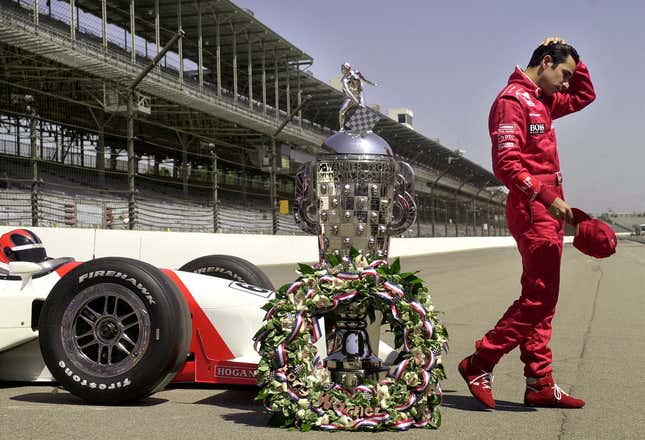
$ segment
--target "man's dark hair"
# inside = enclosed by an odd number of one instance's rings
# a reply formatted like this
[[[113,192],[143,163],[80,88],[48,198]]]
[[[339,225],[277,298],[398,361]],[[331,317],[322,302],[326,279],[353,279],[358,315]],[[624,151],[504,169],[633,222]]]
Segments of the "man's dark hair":
[[[576,49],[572,46],[565,43],[551,43],[553,44],[539,46],[533,53],[529,63],[527,67],[533,67],[538,66],[546,55],[550,55],[552,58],[554,63],[554,67],[561,63],[565,62],[565,61],[570,54],[577,65],[580,59]]]

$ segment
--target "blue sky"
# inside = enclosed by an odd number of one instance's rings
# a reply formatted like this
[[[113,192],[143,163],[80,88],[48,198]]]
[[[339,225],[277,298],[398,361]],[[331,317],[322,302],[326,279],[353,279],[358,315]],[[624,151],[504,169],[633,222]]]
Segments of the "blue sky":
[[[381,86],[365,90],[367,104],[381,104],[383,111],[390,107],[410,107],[415,113],[414,126],[426,136],[439,139],[446,147],[464,149],[468,158],[491,170],[490,143],[487,131],[487,117],[493,99],[506,82],[515,64],[525,67],[533,50],[546,36],[558,35],[574,45],[589,68],[598,94],[597,100],[583,111],[555,121],[567,201],[573,206],[597,213],[609,210],[645,212],[645,143],[642,138],[645,127],[645,92],[642,85],[645,71],[645,1],[570,0],[566,2],[468,1],[409,0],[404,2],[356,0],[352,1],[280,0],[234,0],[239,6],[252,9],[256,17],[314,58],[312,70],[319,79],[327,81],[338,73],[340,64],[347,60]]]

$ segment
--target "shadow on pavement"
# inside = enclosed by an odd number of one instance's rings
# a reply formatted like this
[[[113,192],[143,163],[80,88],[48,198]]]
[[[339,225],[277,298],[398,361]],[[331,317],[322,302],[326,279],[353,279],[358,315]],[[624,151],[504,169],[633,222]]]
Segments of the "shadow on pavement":
[[[249,426],[262,427],[266,427],[268,418],[263,412],[262,404],[254,399],[258,391],[257,387],[247,389],[243,388],[238,389],[228,390],[213,396],[195,402],[195,404],[208,405],[216,406],[230,409],[245,410],[245,412],[226,414],[222,416],[224,420]]]
[[[445,390],[441,407],[456,409],[466,411],[486,412],[493,411],[485,407],[481,404],[473,397],[469,395],[465,396],[461,395],[456,395],[446,394]],[[520,403],[506,401],[500,400],[496,400],[496,407],[495,411],[518,412],[533,412],[537,410],[535,408],[527,407]]]
[[[54,392],[48,392],[29,393],[11,397],[10,400],[33,403],[63,405],[94,406],[107,406],[90,403],[70,393],[56,389]],[[142,400],[125,404],[119,404],[118,407],[146,407],[155,406],[167,402],[167,399],[149,397]]]

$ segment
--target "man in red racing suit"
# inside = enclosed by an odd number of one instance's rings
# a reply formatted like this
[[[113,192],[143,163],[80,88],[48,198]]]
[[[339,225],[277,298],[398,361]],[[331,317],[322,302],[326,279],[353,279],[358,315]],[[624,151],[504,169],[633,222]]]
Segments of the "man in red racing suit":
[[[504,355],[519,345],[527,383],[524,401],[526,405],[554,407],[583,407],[585,402],[565,393],[555,383],[551,374],[552,353],[548,345],[551,337],[551,325],[558,297],[564,223],[573,221],[571,208],[564,200],[555,132],[552,125],[553,120],[582,109],[595,99],[595,92],[586,66],[580,61],[576,50],[559,38],[548,38],[536,49],[526,70],[517,67],[510,77],[507,85],[495,99],[489,117],[489,130],[492,142],[492,159],[494,173],[509,189],[506,207],[507,226],[517,242],[523,265],[521,296],[508,309],[493,329],[476,342],[476,352],[459,363],[459,370],[466,381],[472,394],[485,405],[491,408],[495,407],[492,391],[492,369]]]

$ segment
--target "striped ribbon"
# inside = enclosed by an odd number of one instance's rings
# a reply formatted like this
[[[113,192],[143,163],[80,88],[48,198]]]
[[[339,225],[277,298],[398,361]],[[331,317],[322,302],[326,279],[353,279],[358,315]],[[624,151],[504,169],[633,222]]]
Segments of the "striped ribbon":
[[[410,418],[408,419],[399,421],[389,426],[390,427],[396,430],[403,431],[403,430],[407,430],[412,426],[414,422],[414,418]]]
[[[367,419],[357,419],[352,426],[352,429],[370,428],[374,428],[378,426],[379,422],[373,420]]]
[[[293,283],[292,283],[286,292],[287,295],[291,294],[294,292],[303,285],[304,285],[304,282],[302,281],[297,281]]]
[[[410,307],[416,311],[424,319],[427,314],[427,313],[424,306],[420,303],[416,301],[411,301],[410,303]]]
[[[345,428],[345,426],[337,424],[321,424],[320,427],[320,429],[325,431],[340,430],[344,430]]]
[[[287,357],[285,343],[283,342],[276,347],[274,351],[275,353],[276,358],[276,362],[278,366],[278,368],[281,368],[285,366],[287,361]]]
[[[265,321],[270,320],[268,319],[272,318],[272,317],[275,312],[275,306],[270,308],[266,313],[263,319]]]
[[[304,321],[304,316],[303,312],[297,312],[296,316],[295,317],[294,324],[290,333],[286,339],[286,342],[292,342],[296,337],[299,333],[303,325]]]
[[[410,359],[405,359],[399,363],[395,369],[392,375],[396,378],[394,379],[400,380],[402,377],[410,361]]]
[[[400,298],[404,296],[404,292],[400,286],[390,281],[386,281],[384,284],[385,289],[391,292]]]
[[[434,333],[434,326],[431,321],[426,320],[423,324],[426,331],[427,337],[429,339],[431,339]]]
[[[395,303],[394,302],[392,295],[387,292],[381,292],[376,292],[376,295],[380,298],[391,304]]]
[[[429,422],[430,421],[428,417],[426,417],[420,421],[413,423],[413,426],[416,428],[423,428],[427,426]]]
[[[315,317],[313,317],[311,321],[312,322],[311,341],[312,343],[316,343],[322,335],[322,331],[319,318]]]
[[[335,277],[328,275],[324,275],[318,279],[318,283],[320,284],[327,283],[333,283],[333,282],[335,279]]]
[[[436,362],[436,358],[433,352],[431,350],[429,353],[430,358],[424,366],[423,369],[426,371],[431,371],[434,367]]]
[[[406,326],[403,331],[404,348],[408,353],[410,350],[410,345],[409,341],[410,331]]]
[[[422,373],[423,380],[421,384],[416,387],[415,390],[416,392],[421,393],[425,391],[428,387],[430,384],[431,377],[431,373],[429,371],[423,370]]]
[[[380,414],[373,416],[369,417],[368,420],[370,420],[378,422],[384,422],[390,419],[391,417],[389,414],[385,413],[384,414]]]
[[[298,402],[300,399],[300,398],[296,392],[291,388],[288,388],[287,393],[288,397],[294,402]]]
[[[310,406],[310,409],[320,416],[322,416],[326,413],[325,412],[322,408],[314,406],[312,403]]]
[[[305,299],[309,299],[313,297],[316,293],[316,290],[312,288],[309,288],[305,296]]]
[[[364,277],[372,277],[374,278],[376,283],[378,283],[380,279],[378,272],[374,269],[376,268],[368,267],[362,270],[361,275]]]
[[[417,399],[416,395],[413,393],[409,393],[409,395],[407,401],[400,405],[394,407],[398,411],[404,411],[406,410],[416,403]]]
[[[392,304],[390,307],[390,309],[392,313],[393,319],[394,319],[399,322],[401,322],[401,317],[396,305]]]
[[[387,267],[388,265],[388,264],[386,260],[380,259],[372,262],[368,267],[373,268],[375,268],[383,264],[385,264]]]
[[[276,372],[275,370],[275,377],[276,381],[283,383],[288,381],[287,376],[284,371],[277,370]]]
[[[360,279],[360,278],[359,274],[355,273],[342,272],[338,274],[337,273],[336,277],[344,281],[352,281]]]
[[[254,343],[254,348],[256,352],[260,353],[260,345],[261,343],[268,334],[269,332],[269,330],[267,330],[258,335]]]

